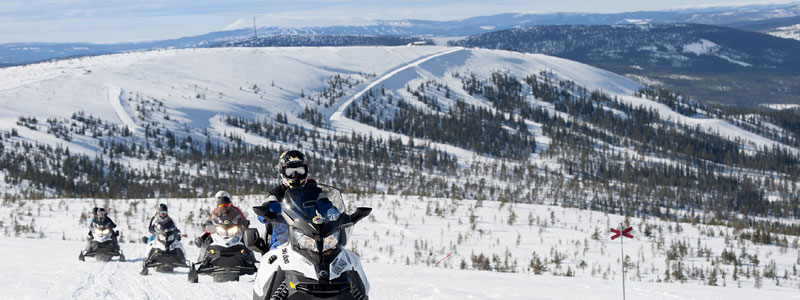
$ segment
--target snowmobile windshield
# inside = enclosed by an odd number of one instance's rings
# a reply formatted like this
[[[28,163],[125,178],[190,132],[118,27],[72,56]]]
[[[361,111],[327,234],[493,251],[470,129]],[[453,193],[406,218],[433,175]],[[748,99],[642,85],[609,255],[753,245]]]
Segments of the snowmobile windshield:
[[[339,232],[343,227],[349,229],[353,223],[349,223],[349,216],[343,213],[339,219],[328,219],[320,214],[323,213],[317,209],[319,199],[326,198],[341,212],[346,212],[346,207],[339,189],[324,185],[318,185],[289,190],[285,194],[281,203],[283,216],[290,228],[291,240],[298,249],[324,254],[340,245],[340,239],[345,232]]]
[[[337,208],[341,213],[346,213],[346,207],[340,190],[334,187],[322,184],[319,184],[318,187],[322,189],[325,194],[327,195],[333,206]]]
[[[177,233],[177,231],[173,228],[165,228],[158,226],[157,229],[158,239],[162,241],[171,241],[175,239],[175,233]]]
[[[308,185],[302,188],[286,190],[282,204],[282,211],[289,217],[291,222],[300,220],[313,221],[315,217],[320,217],[317,209],[318,200],[326,198],[331,201],[332,205],[338,209],[341,213],[345,213],[346,208],[339,190],[329,186],[323,185]]]

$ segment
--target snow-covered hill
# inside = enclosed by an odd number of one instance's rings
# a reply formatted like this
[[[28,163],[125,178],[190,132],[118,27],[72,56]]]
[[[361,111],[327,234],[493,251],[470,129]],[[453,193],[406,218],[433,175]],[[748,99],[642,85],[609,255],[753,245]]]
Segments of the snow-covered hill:
[[[685,145],[663,145],[645,151],[635,150],[644,140],[621,142],[632,137],[616,136],[614,142],[598,135],[616,135],[614,128],[599,119],[617,118],[617,122],[646,128],[676,127],[678,133],[700,130],[703,134],[686,134],[688,143],[705,143],[705,133],[721,138],[735,155],[751,155],[774,148],[795,155],[797,134],[767,116],[751,117],[726,115],[684,99],[638,93],[640,85],[624,77],[580,63],[544,55],[453,47],[293,47],[285,48],[225,48],[165,50],[89,57],[0,69],[0,125],[7,154],[34,153],[46,155],[31,162],[36,168],[6,160],[6,194],[38,192],[58,196],[64,188],[96,196],[85,189],[116,195],[136,189],[140,195],[162,195],[184,187],[180,195],[210,193],[212,188],[203,183],[222,174],[246,174],[259,189],[273,179],[272,161],[257,160],[229,167],[220,163],[226,147],[240,144],[261,149],[259,153],[273,154],[290,147],[305,148],[321,159],[320,164],[342,162],[333,158],[344,154],[350,163],[379,163],[350,151],[334,151],[344,145],[361,143],[359,139],[378,138],[403,159],[389,160],[394,170],[365,184],[375,190],[407,189],[387,184],[399,175],[421,179],[405,166],[428,159],[412,157],[422,152],[459,169],[439,173],[441,187],[462,186],[461,196],[491,195],[471,183],[503,185],[498,181],[464,169],[474,163],[493,165],[509,156],[528,165],[528,176],[539,177],[550,168],[572,170],[557,151],[548,153],[555,133],[565,130],[563,121],[576,122],[589,131],[580,134],[597,147],[613,147],[615,155],[633,155],[637,161],[685,165],[695,159],[735,168],[750,168],[745,157],[732,164],[721,148],[709,155],[675,157],[675,149],[682,151]],[[120,165],[127,182],[141,185],[112,187],[121,181],[101,182],[87,181],[97,187],[68,187],[96,177],[88,170],[78,170],[78,177],[45,181],[25,170],[61,170],[59,152],[68,149],[68,154]],[[475,128],[481,143],[471,143],[467,133],[438,132],[447,121],[463,128],[478,121],[492,123]],[[631,117],[639,111],[653,115],[653,119],[642,124]],[[439,127],[417,121],[416,114],[422,119],[443,118]],[[593,116],[579,110],[597,108],[612,114]],[[592,97],[588,108],[569,107]],[[333,180],[346,180],[356,175],[336,173]],[[439,168],[428,162],[419,166],[429,171]],[[519,193],[501,188],[505,198]],[[410,149],[396,150],[394,139]],[[151,180],[153,172],[168,182]],[[458,120],[460,114],[474,121]],[[157,191],[142,194],[141,188]],[[32,152],[28,147],[45,147]],[[190,182],[199,177],[206,177],[200,182]],[[365,170],[358,165],[347,169]],[[330,175],[321,170],[316,176]],[[257,191],[252,185],[244,191]]]
[[[230,115],[254,119],[273,118],[279,113],[288,114],[289,122],[309,127],[308,122],[294,116],[307,107],[318,107],[310,98],[326,88],[326,81],[337,75],[353,77],[361,83],[350,87],[333,105],[320,107],[338,132],[356,131],[378,133],[374,128],[358,126],[336,117],[334,112],[341,112],[368,89],[383,87],[399,93],[408,85],[415,86],[426,80],[444,81],[459,96],[480,101],[459,88],[460,83],[448,77],[455,73],[472,73],[485,77],[498,70],[520,77],[545,71],[554,73],[556,78],[573,81],[590,90],[599,90],[622,97],[624,102],[655,108],[662,114],[689,124],[709,124],[703,128],[731,137],[745,137],[759,147],[777,144],[735,127],[701,118],[682,117],[654,101],[630,97],[641,85],[624,77],[580,63],[544,55],[475,49],[439,47],[322,47],[318,48],[230,48],[163,50],[82,58],[0,69],[0,129],[10,130],[21,116],[34,116],[42,120],[49,118],[70,118],[73,114],[81,112],[120,126],[127,126],[137,134],[143,134],[143,128],[157,119],[170,129],[206,129],[219,135],[237,130],[219,122],[219,117]],[[16,127],[26,140],[68,145],[73,152],[94,153],[97,148],[90,142],[65,143],[37,131]],[[159,118],[143,111],[148,99],[158,100]]]
[[[42,120],[53,118],[69,119],[73,114],[81,112],[121,126],[128,126],[135,136],[144,134],[144,127],[160,122],[170,130],[192,129],[208,131],[213,134],[237,133],[250,143],[279,147],[289,146],[257,138],[226,125],[219,119],[226,115],[255,119],[275,119],[278,113],[288,114],[289,122],[311,128],[310,123],[295,116],[307,107],[316,107],[310,96],[325,89],[327,80],[337,75],[349,76],[362,83],[348,88],[348,96],[337,100],[333,105],[320,107],[337,132],[357,132],[384,135],[377,130],[334,117],[334,112],[341,112],[358,96],[357,92],[380,86],[400,91],[407,85],[429,79],[449,80],[453,90],[459,84],[445,77],[455,72],[472,72],[487,77],[493,70],[506,70],[518,76],[550,70],[560,77],[582,83],[585,87],[626,95],[630,94],[640,86],[623,77],[582,64],[552,57],[508,52],[439,47],[353,47],[343,48],[323,47],[319,48],[231,48],[168,50],[91,57],[0,69],[0,128],[10,130],[20,116],[34,116]],[[94,155],[99,149],[91,139],[77,138],[74,142],[66,143],[42,132],[18,127],[21,138],[25,140],[68,145],[72,152]],[[144,112],[148,99],[158,100],[158,109],[151,113]],[[469,159],[473,154],[464,150],[447,148],[452,154]]]

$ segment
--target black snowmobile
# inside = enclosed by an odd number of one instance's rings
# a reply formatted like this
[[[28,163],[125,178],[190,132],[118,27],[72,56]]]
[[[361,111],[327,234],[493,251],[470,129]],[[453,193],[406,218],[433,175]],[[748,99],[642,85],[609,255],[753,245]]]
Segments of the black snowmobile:
[[[247,249],[244,245],[242,240],[243,234],[240,230],[240,225],[232,222],[224,215],[206,223],[207,230],[211,233],[209,237],[201,248],[201,256],[200,261],[191,265],[188,277],[189,281],[194,283],[198,282],[198,275],[201,274],[211,275],[215,282],[235,281],[239,281],[239,276],[253,274],[257,271],[256,260],[251,250]]]
[[[245,244],[253,250],[263,254],[253,289],[253,299],[266,300],[308,300],[315,299],[368,300],[369,284],[357,255],[351,251],[344,249],[349,228],[369,214],[372,208],[359,207],[353,214],[347,214],[339,191],[332,187],[320,185],[323,191],[342,214],[335,220],[329,220],[318,215],[314,207],[317,197],[308,195],[309,191],[304,188],[288,190],[281,202],[281,214],[269,211],[268,206],[258,206],[253,208],[256,214],[267,220],[273,227],[284,219],[289,229],[289,241],[270,251],[265,239],[260,238],[256,229],[247,229],[245,236]],[[303,201],[299,199],[315,199],[310,201]]]
[[[145,276],[149,273],[148,268],[156,268],[156,272],[172,272],[174,268],[179,267],[189,268],[186,259],[186,252],[181,241],[181,237],[180,232],[175,227],[167,228],[163,228],[161,224],[156,224],[154,238],[148,242],[147,237],[142,237],[143,242],[148,243],[147,255],[143,263],[143,268],[140,274]]]
[[[117,233],[111,229],[101,225],[96,225],[92,230],[92,236],[86,238],[90,240],[90,244],[88,250],[82,251],[79,256],[79,260],[85,261],[85,257],[95,257],[96,260],[105,262],[110,261],[113,257],[118,256],[120,261],[125,261],[125,257],[120,248],[116,238]]]

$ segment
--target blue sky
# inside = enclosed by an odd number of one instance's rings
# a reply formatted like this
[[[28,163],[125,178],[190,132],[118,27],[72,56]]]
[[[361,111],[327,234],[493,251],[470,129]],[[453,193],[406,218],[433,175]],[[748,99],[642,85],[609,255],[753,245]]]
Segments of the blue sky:
[[[591,12],[606,13],[647,10],[661,10],[700,5],[728,5],[741,4],[743,0],[613,0],[609,1],[587,0],[532,1],[512,0],[450,0],[428,1],[412,0],[396,1],[338,0],[278,0],[266,1],[244,0],[9,0],[0,0],[0,43],[19,42],[87,42],[102,43],[156,40],[195,35],[236,27],[238,23],[249,23],[255,16],[261,25],[287,24],[296,25],[308,25],[316,22],[337,23],[359,23],[361,19],[415,19],[448,20],[507,12]],[[756,1],[746,3],[763,2],[770,3],[790,1]]]

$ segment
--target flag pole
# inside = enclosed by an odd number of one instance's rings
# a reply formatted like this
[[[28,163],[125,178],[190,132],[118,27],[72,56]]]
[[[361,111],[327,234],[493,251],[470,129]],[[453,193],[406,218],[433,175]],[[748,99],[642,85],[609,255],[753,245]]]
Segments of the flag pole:
[[[620,236],[621,244],[621,254],[622,276],[623,296],[623,300],[627,299],[626,298],[625,291],[625,269],[624,252],[624,248],[623,250],[624,244],[624,236]],[[620,222],[619,227],[620,232],[622,232],[623,228],[622,223],[621,224]]]

